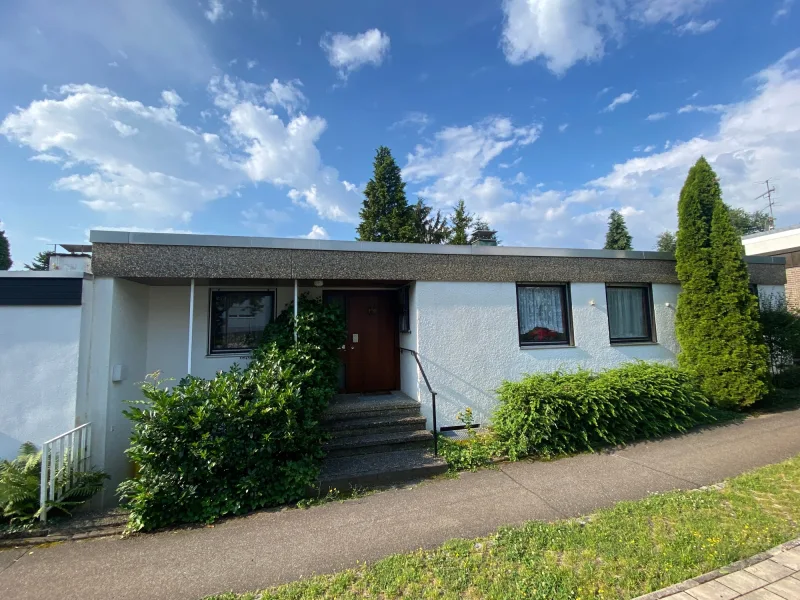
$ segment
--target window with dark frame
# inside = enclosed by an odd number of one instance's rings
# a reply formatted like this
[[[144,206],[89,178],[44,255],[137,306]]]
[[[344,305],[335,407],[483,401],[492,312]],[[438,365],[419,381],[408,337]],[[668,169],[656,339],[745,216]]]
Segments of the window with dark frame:
[[[606,289],[610,343],[617,343],[654,342],[652,296],[650,284],[607,284]]]
[[[264,329],[274,318],[275,295],[273,291],[255,290],[212,290],[210,300],[209,354],[224,354],[248,352],[256,347],[261,339]]]
[[[410,286],[406,285],[398,290],[398,303],[399,331],[402,333],[411,333],[410,318]]]
[[[571,343],[569,309],[569,293],[567,284],[517,284],[518,326],[519,342],[521,346],[567,345]]]

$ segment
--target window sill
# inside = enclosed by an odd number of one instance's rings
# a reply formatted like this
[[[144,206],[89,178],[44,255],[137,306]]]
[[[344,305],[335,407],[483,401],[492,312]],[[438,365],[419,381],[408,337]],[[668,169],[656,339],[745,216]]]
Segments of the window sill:
[[[553,350],[573,349],[577,347],[569,344],[555,344],[553,345],[531,345],[519,346],[519,349],[523,351]]]
[[[634,341],[630,342],[611,342],[611,347],[628,346],[658,346],[659,344],[658,342],[648,341],[639,341],[637,342]]]
[[[244,351],[242,352],[219,353],[207,354],[206,353],[205,358],[213,359],[222,358],[252,358],[252,351]]]

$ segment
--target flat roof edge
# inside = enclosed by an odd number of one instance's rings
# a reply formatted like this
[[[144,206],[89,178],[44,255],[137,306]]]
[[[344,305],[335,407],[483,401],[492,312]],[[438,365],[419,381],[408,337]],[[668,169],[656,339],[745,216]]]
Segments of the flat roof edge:
[[[83,278],[90,279],[93,277],[91,273],[69,270],[39,271],[29,271],[21,270],[19,271],[0,271],[0,278],[29,278],[33,279],[38,278]]]
[[[499,256],[518,256],[625,259],[642,260],[675,260],[671,253],[651,251],[629,251],[567,248],[447,245],[326,240],[311,240],[299,238],[283,238],[136,232],[92,230],[89,237],[92,243],[212,247],[256,248],[356,252],[370,252],[450,255]],[[745,260],[750,263],[784,264],[786,259],[775,257],[749,256]]]

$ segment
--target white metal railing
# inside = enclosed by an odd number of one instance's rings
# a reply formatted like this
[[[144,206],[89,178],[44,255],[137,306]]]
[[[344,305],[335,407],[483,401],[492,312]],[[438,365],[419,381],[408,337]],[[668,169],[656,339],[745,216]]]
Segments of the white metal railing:
[[[40,499],[41,512],[40,517],[42,522],[46,522],[48,508],[50,503],[59,501],[70,488],[72,481],[72,474],[89,471],[91,467],[90,461],[91,455],[91,423],[87,423],[43,443],[42,450]]]

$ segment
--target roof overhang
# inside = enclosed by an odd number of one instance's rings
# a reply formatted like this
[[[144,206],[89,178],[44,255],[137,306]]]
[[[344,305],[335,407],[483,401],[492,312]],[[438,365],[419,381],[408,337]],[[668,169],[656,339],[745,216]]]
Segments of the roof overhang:
[[[386,281],[460,281],[501,282],[540,281],[677,283],[674,258],[670,253],[577,249],[407,244],[180,234],[158,234],[110,231],[92,231],[90,237],[93,248],[92,266],[95,275],[142,279],[158,278],[355,280]],[[749,257],[751,278],[755,283],[780,285],[786,282],[783,258]]]

